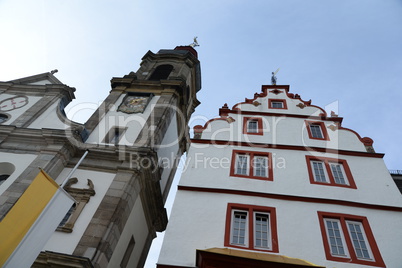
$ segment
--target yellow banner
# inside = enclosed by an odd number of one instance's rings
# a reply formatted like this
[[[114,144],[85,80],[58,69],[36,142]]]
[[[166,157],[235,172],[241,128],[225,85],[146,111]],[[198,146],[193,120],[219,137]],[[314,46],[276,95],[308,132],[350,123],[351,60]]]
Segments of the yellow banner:
[[[4,265],[4,264],[20,243],[31,227],[37,219],[59,188],[58,184],[42,170],[41,171],[7,214],[0,223],[0,267]]]

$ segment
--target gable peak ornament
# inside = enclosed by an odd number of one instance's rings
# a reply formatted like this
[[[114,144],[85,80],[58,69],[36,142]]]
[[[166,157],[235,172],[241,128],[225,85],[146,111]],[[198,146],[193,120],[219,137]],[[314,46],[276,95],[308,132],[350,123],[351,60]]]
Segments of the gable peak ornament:
[[[277,83],[277,79],[276,74],[278,73],[279,69],[279,68],[274,72],[272,72],[271,80],[271,84],[274,85],[278,84]]]

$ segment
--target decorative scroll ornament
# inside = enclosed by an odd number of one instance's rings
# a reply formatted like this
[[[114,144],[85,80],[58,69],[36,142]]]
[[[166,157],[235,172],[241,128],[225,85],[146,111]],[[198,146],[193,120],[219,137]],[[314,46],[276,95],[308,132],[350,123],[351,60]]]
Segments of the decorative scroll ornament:
[[[253,103],[254,107],[255,105],[256,107],[261,105],[261,103],[257,101],[254,101]]]
[[[277,89],[273,89],[275,90],[271,90],[270,93],[272,93],[276,95],[280,94],[281,93],[283,92]]]
[[[226,120],[229,124],[234,122],[237,120],[233,119],[235,118],[230,117],[226,118]]]
[[[338,125],[330,125],[327,127],[333,131],[337,130],[339,127]]]
[[[299,105],[295,105],[301,109],[305,108],[307,106],[305,104],[301,103],[297,104]]]

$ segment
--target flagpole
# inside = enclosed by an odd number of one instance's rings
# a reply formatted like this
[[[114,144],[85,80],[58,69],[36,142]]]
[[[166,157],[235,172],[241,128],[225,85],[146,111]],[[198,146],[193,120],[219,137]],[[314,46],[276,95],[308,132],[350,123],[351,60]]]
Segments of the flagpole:
[[[62,189],[64,186],[70,178],[71,178],[73,174],[84,159],[88,153],[89,151],[90,150],[86,150],[78,162],[74,167],[63,181],[60,186]]]

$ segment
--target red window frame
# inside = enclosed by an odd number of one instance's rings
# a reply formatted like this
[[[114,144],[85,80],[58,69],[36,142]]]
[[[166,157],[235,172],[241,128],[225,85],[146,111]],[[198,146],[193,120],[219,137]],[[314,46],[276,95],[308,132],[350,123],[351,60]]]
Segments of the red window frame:
[[[254,135],[263,135],[263,129],[262,118],[260,117],[244,117],[243,120],[243,134]],[[248,122],[251,121],[257,121],[257,132],[248,132]]]
[[[318,211],[319,220],[325,253],[328,260],[340,262],[354,263],[358,264],[381,267],[385,267],[385,265],[377,245],[373,234],[367,219],[366,217],[346,214],[334,213]],[[361,223],[363,227],[367,240],[368,241],[364,241],[369,245],[373,259],[374,260],[367,260],[359,259],[356,255],[350,235],[345,221],[353,221]],[[333,256],[331,252],[325,225],[325,219],[334,219],[339,220],[344,237],[345,245],[348,251],[348,256],[343,257],[337,256]]]
[[[285,99],[268,99],[268,108],[271,109],[287,109],[287,103]],[[281,105],[284,107],[280,108],[273,107],[272,103],[274,102],[280,102],[284,105]]]
[[[257,179],[264,180],[273,181],[273,171],[272,158],[271,153],[265,152],[246,151],[240,150],[233,150],[232,155],[231,167],[230,172],[230,176],[246,178]],[[267,177],[255,176],[254,173],[254,157],[257,156],[267,157],[268,160]],[[236,163],[237,155],[247,155],[249,158],[248,169],[249,173],[248,175],[238,174],[236,172]]]
[[[277,233],[277,229],[276,210],[274,207],[270,207],[250,205],[244,204],[228,203],[227,209],[225,231],[224,246],[229,247],[252,250],[270,252],[279,252],[278,238]],[[231,244],[232,212],[233,210],[237,210],[244,211],[248,213],[247,222],[248,220],[248,242],[246,246],[242,246],[236,245]],[[271,242],[271,248],[267,249],[257,248],[254,247],[254,213],[269,213],[269,226]]]
[[[307,154],[306,159],[309,176],[310,182],[312,184],[324,185],[329,186],[344,187],[348,188],[357,189],[357,187],[354,180],[351,172],[346,160],[341,159],[321,157],[309,156]],[[318,161],[323,162],[326,170],[326,174],[328,177],[329,182],[320,182],[315,180],[314,173],[311,163],[311,161]],[[348,182],[350,184],[340,184],[336,183],[332,172],[330,167],[330,163],[337,163],[342,165],[343,167],[345,178]]]
[[[310,139],[321,140],[325,140],[330,141],[329,136],[325,126],[324,122],[316,121],[309,121],[307,120],[305,121],[308,134]],[[310,127],[311,125],[315,125],[320,127],[323,138],[321,138],[313,137]]]

